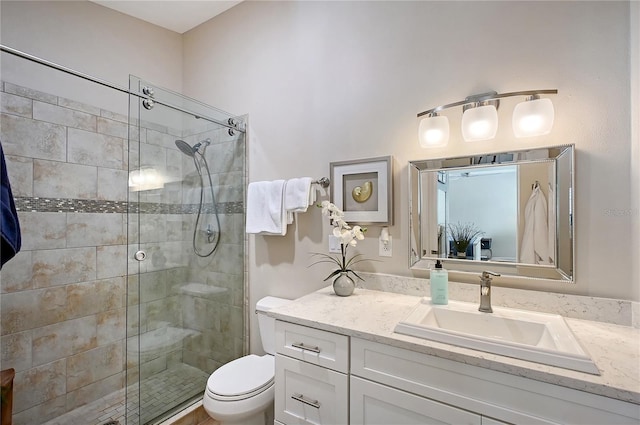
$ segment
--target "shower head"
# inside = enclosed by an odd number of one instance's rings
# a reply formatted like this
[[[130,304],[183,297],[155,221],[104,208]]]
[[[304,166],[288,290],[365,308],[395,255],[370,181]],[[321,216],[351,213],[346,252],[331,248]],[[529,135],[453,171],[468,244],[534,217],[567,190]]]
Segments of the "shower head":
[[[196,149],[195,149],[190,145],[184,141],[182,140],[176,140],[175,143],[179,150],[185,154],[191,157],[193,157],[195,153]]]
[[[210,145],[211,141],[210,139],[206,139],[202,141],[197,143],[193,147],[186,142],[182,140],[176,140],[175,143],[179,150],[190,157],[194,157],[195,154],[202,145],[206,146]]]

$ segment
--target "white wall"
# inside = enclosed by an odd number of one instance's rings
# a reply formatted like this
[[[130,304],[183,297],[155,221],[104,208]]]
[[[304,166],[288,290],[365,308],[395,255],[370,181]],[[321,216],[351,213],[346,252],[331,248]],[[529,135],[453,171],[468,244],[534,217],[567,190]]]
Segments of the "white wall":
[[[638,293],[631,281],[630,253],[623,245],[628,244],[631,216],[616,213],[630,208],[629,36],[629,4],[624,2],[557,2],[245,2],[184,35],[184,92],[233,113],[249,113],[251,122],[250,181],[328,174],[330,161],[372,157],[392,154],[395,158],[395,225],[390,229],[394,240],[393,258],[371,264],[367,270],[402,275],[415,275],[407,266],[407,160],[567,143],[577,144],[577,215],[576,222],[577,284],[572,288],[556,286],[555,290],[567,290],[590,295],[638,300]],[[549,136],[513,141],[508,124],[501,126],[496,140],[465,145],[454,133],[447,148],[427,151],[419,148],[416,138],[416,112],[461,99],[470,94],[492,90],[502,92],[538,88],[557,88],[555,129]],[[251,302],[266,294],[297,297],[327,284],[321,281],[327,271],[321,267],[309,268],[309,252],[326,251],[328,226],[317,210],[303,216],[285,237],[252,237],[250,255]],[[367,239],[358,246],[365,255],[376,256],[378,229],[372,228]],[[500,118],[508,122],[510,105],[504,101]]]
[[[1,26],[0,37],[2,44],[127,88],[130,73],[175,91],[182,91],[182,40],[181,35],[87,1],[4,1],[0,3]],[[110,89],[101,88],[93,83],[83,83],[79,79],[2,52],[1,78],[14,83],[122,113],[127,114],[128,103],[126,95]]]

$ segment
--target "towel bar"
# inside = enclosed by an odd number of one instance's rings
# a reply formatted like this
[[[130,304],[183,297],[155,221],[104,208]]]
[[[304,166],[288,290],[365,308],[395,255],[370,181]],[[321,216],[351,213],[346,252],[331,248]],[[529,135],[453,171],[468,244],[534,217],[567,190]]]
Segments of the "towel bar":
[[[318,184],[324,188],[325,188],[329,187],[330,183],[330,182],[329,178],[325,177],[323,177],[319,179],[311,182],[313,183],[311,184]]]

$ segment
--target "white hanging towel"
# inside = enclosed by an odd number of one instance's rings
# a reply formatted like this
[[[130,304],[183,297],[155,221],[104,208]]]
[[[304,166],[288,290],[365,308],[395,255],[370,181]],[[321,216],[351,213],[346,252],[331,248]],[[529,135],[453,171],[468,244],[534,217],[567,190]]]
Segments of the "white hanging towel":
[[[555,264],[556,250],[556,201],[555,196],[554,189],[551,183],[549,183],[548,190],[548,235],[548,256],[549,264]]]
[[[315,202],[315,190],[312,190],[312,178],[308,177],[288,179],[285,184],[284,201],[284,207],[287,213],[287,223],[289,224],[293,223],[294,213],[303,212],[307,212],[308,206]]]
[[[269,235],[279,235],[284,236],[287,230],[286,211],[284,208],[284,192],[285,180],[277,180],[275,181],[268,181],[254,182],[249,184],[247,194],[247,208],[246,233]]]
[[[536,185],[525,207],[525,222],[520,255],[520,262],[531,264],[548,264],[548,244],[547,203],[543,193],[540,189],[539,185]]]

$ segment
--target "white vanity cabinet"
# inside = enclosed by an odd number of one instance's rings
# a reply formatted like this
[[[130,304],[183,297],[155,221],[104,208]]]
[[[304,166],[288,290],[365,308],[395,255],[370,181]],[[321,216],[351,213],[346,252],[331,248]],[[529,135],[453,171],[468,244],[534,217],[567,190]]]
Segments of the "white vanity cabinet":
[[[404,349],[357,338],[351,338],[351,365],[350,369],[352,390],[351,409],[351,424],[380,423],[368,420],[367,410],[371,411],[368,398],[386,400],[388,404],[392,398],[410,400],[401,405],[397,423],[455,423],[498,424],[502,423],[523,424],[638,424],[640,416],[640,406],[593,394],[517,376],[481,368]],[[436,415],[446,418],[441,422],[401,421],[412,410],[440,419]],[[362,386],[359,380],[379,384]],[[430,407],[427,411],[420,403],[426,403]],[[392,415],[393,411],[389,408],[385,415]]]
[[[640,406],[635,404],[564,387],[420,353],[406,349],[277,320],[276,325],[276,350],[275,418],[277,425],[320,424],[386,425],[391,424],[464,424],[487,425],[522,424],[640,424]]]
[[[275,418],[278,423],[286,425],[311,424],[335,425],[348,423],[348,404],[349,400],[348,387],[349,337],[346,336],[280,321],[276,321],[275,396]]]

